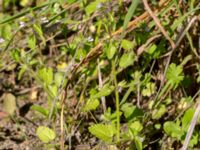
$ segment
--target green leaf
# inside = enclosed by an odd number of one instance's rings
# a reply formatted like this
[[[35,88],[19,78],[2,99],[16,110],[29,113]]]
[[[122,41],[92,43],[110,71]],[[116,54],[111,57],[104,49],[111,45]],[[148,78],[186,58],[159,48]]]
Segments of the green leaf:
[[[115,54],[117,49],[115,45],[113,44],[109,44],[109,46],[106,50],[106,55],[108,59],[112,59]]]
[[[28,0],[20,0],[20,5],[24,7],[26,7],[29,3],[30,5],[30,1]]]
[[[124,113],[124,115],[127,119],[128,118],[132,115],[136,108],[136,106],[134,106],[130,103],[126,103],[122,105],[121,109]]]
[[[113,113],[111,113],[111,109],[109,106],[106,111],[102,116],[102,119],[106,121],[107,122],[109,122],[116,123],[117,119],[117,115],[121,116],[122,114],[121,110],[119,113],[119,115],[116,111]]]
[[[40,25],[34,24],[33,27],[34,29],[38,34],[42,39],[43,37],[43,33],[42,29]]]
[[[123,49],[128,50],[129,50],[133,49],[134,45],[134,43],[130,41],[123,39],[121,44]]]
[[[53,85],[49,85],[48,88],[51,93],[52,96],[55,97],[57,96],[58,88],[54,83]]]
[[[135,147],[136,145],[137,150],[142,150],[143,149],[142,146],[142,141],[140,137],[136,136],[134,139]]]
[[[178,109],[182,109],[181,110],[186,108],[191,105],[193,105],[194,101],[193,101],[191,96],[187,97],[182,97],[178,104]]]
[[[118,85],[120,87],[124,88],[128,87],[127,84],[128,83],[124,80],[123,80],[119,82]]]
[[[187,130],[193,117],[195,110],[194,108],[189,108],[185,113],[182,119],[182,126],[183,130],[187,132]]]
[[[12,35],[13,35],[12,32],[12,28],[10,24],[5,24],[7,25],[2,26],[0,32],[0,36],[3,37],[3,38],[8,40],[11,39]]]
[[[159,58],[162,53],[166,51],[166,47],[165,49],[166,45],[166,41],[163,40],[162,39],[158,45],[154,44],[151,45],[147,47],[147,52],[151,57],[152,58],[156,59]]]
[[[18,74],[18,79],[19,81],[27,69],[27,65],[26,64],[22,64],[22,67],[21,65],[20,70]]]
[[[122,110],[126,119],[131,122],[133,120],[137,119],[138,117],[142,117],[143,116],[143,112],[135,106],[133,104],[129,103],[126,103],[121,106],[121,110]]]
[[[126,29],[128,25],[128,24],[132,17],[140,1],[141,0],[132,0],[131,6],[129,7],[128,12],[125,17],[123,25],[123,31],[121,35],[121,38],[123,38],[125,34],[125,32],[124,32]]]
[[[133,65],[133,63],[135,60],[135,55],[133,51],[129,52],[131,53],[127,53],[123,54],[121,58],[120,59],[119,66],[123,68],[127,68],[129,66]]]
[[[139,83],[142,76],[142,75],[141,71],[135,71],[135,72],[131,74],[131,76],[134,80],[134,84],[137,84]],[[146,78],[146,74],[145,73],[145,78]],[[146,81],[143,82],[145,83]],[[146,80],[148,79],[144,79]],[[134,86],[135,86],[136,85],[134,85]]]
[[[172,103],[172,99],[169,97],[167,97],[163,102],[167,105],[171,104]]]
[[[168,68],[166,76],[167,80],[171,86],[175,89],[177,88],[180,82],[184,79],[183,70],[182,66],[178,65],[180,66],[176,66],[176,64],[172,63],[171,65],[170,63],[169,70]]]
[[[99,105],[100,104],[98,99],[91,99],[87,100],[87,101],[83,109],[83,110],[87,112],[87,111],[96,110],[96,109]]]
[[[155,101],[151,100],[148,102],[148,109],[152,109],[155,103]]]
[[[161,125],[162,124],[158,123],[154,125],[155,129],[159,130],[160,128],[161,130]]]
[[[187,55],[182,61],[180,65],[181,66],[183,66],[187,64],[188,62],[189,61],[193,58],[192,55]]]
[[[39,126],[37,129],[36,133],[40,140],[44,142],[44,143],[48,143],[55,139],[56,135],[54,131],[51,129],[47,127],[43,126]]]
[[[82,60],[87,54],[86,50],[81,48],[79,49],[77,49],[76,59],[78,60]]]
[[[30,49],[35,50],[36,46],[36,39],[34,35],[33,35],[29,37],[28,40],[28,45]]]
[[[43,107],[38,105],[32,105],[31,107],[31,111],[32,110],[36,111],[47,117],[49,113],[49,111]]]
[[[152,115],[152,119],[158,119],[162,117],[166,112],[167,111],[165,105],[164,106],[163,104],[158,107],[158,108],[153,111]]]
[[[29,65],[35,65],[39,63],[40,62],[36,59],[32,59],[31,61],[30,59]]]
[[[96,0],[96,1],[89,3],[90,4],[86,6],[85,9],[87,15],[89,15],[93,13],[97,8],[97,6],[102,2],[106,0]]]
[[[143,125],[138,121],[136,121],[134,122],[129,125],[129,128],[134,135],[137,135],[141,130],[142,132],[143,126]]]
[[[154,44],[150,46],[147,50],[147,51],[150,55],[154,54],[157,48],[157,45]]]
[[[53,81],[53,69],[51,68],[41,68],[43,69],[39,69],[38,74],[38,75],[40,78],[41,80],[42,78],[42,82],[43,81],[48,85],[50,85]]]
[[[46,41],[44,36],[43,33],[42,29],[40,25],[34,24],[33,27],[34,30],[42,40],[44,47],[46,45]]]
[[[56,15],[57,14],[61,12],[60,5],[59,3],[55,3],[52,8],[52,13],[53,11]]]
[[[142,81],[141,85],[144,86],[150,82],[151,84],[150,79],[151,81],[151,74],[147,73],[145,73],[144,78]],[[136,80],[139,81],[140,81],[141,76],[142,76],[141,72],[139,72],[138,75],[140,78]],[[136,76],[136,75],[135,74],[135,76]]]
[[[99,124],[95,124],[89,127],[89,132],[92,134],[105,142],[110,143],[112,142],[113,137],[116,133],[116,129],[114,125],[109,125]]]
[[[20,60],[20,50],[18,49],[14,49],[11,51],[11,55],[13,59],[17,62],[21,61]]]
[[[7,1],[3,1],[3,3],[1,4],[3,4],[2,8],[7,8],[12,2],[12,0],[5,0]]]
[[[179,126],[173,122],[171,121],[166,122],[164,123],[164,127],[163,127],[165,132],[170,136],[173,137],[180,139],[181,137],[184,133],[181,129],[180,126]]]
[[[146,88],[142,90],[142,95],[144,96],[148,96],[149,97],[153,94],[155,93],[156,88],[155,83],[152,83],[150,82],[146,84]]]
[[[192,138],[191,138],[189,143],[189,147],[193,148],[194,146],[198,144],[199,140],[199,136],[198,132],[193,131],[195,132],[192,134]],[[182,142],[183,144],[183,141]]]
[[[104,85],[100,91],[94,95],[90,95],[92,96],[89,98],[94,99],[101,98],[102,96],[106,96],[110,95],[113,91],[114,90],[114,86],[111,86],[107,84],[105,85]]]

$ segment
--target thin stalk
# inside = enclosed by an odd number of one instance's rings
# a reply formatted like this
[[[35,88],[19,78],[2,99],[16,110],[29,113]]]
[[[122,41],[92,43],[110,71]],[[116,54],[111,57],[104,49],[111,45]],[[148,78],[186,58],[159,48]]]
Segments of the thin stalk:
[[[190,47],[191,49],[195,55],[196,56],[199,58],[198,54],[193,44],[192,38],[191,37],[189,33],[187,32],[186,31],[186,36],[189,42]],[[180,8],[177,0],[173,0],[176,6],[176,8],[179,14],[179,16],[183,17],[183,15]],[[193,8],[190,12],[192,11],[192,13],[194,9]]]
[[[3,23],[7,23],[14,20],[26,15],[27,14],[31,11],[35,11],[49,5],[55,2],[56,0],[49,2],[43,4],[39,6],[37,6],[33,8],[29,8],[12,16],[5,19],[1,21],[0,20],[0,25],[5,24]]]
[[[120,142],[120,111],[119,106],[120,106],[119,102],[119,98],[118,87],[116,75],[115,64],[115,60],[112,60],[112,67],[113,77],[115,88],[115,92],[116,106],[117,121],[117,142]]]
[[[165,92],[169,90],[171,87],[170,83],[168,81],[162,89],[155,102],[155,108],[159,105],[161,101],[161,97],[163,96]]]
[[[61,115],[60,120],[60,124],[61,134],[60,143],[61,141],[60,146],[61,150],[64,150],[64,134],[65,136],[64,131],[64,105],[61,106],[61,110],[60,117]]]
[[[134,89],[133,86],[130,86],[124,95],[120,103],[120,106],[124,104],[126,101],[128,97],[133,90]]]

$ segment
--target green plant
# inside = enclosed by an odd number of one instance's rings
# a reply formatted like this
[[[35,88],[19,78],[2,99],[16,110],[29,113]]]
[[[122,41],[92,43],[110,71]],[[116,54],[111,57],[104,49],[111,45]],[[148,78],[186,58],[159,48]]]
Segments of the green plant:
[[[186,111],[181,119],[182,120],[177,120],[176,122],[172,121],[168,121],[164,123],[163,128],[167,135],[168,135],[172,138],[174,138],[181,142],[182,143],[183,143],[189,126],[192,118],[195,111],[195,109],[193,108],[191,108]],[[194,131],[194,133],[190,141],[189,145],[190,147],[194,147],[198,142],[198,139],[199,135],[197,131]]]
[[[4,0],[2,4],[0,16],[0,78],[1,82],[0,91],[4,95],[2,104],[4,108],[0,114],[0,121],[4,121],[4,117],[11,120],[11,124],[17,124],[17,131],[13,129],[6,130],[6,136],[10,131],[23,132],[23,137],[19,141],[24,139],[37,141],[41,149],[79,149],[80,144],[85,143],[87,149],[108,149],[113,146],[119,149],[166,149],[175,148],[180,149],[186,137],[187,132],[196,108],[197,99],[199,92],[200,72],[198,50],[198,27],[197,22],[200,8],[197,1],[191,0],[186,2],[175,0],[149,1],[147,5],[153,10],[153,14],[149,15],[150,11],[146,10],[142,1],[136,0],[128,1],[92,0],[50,0],[46,1],[42,0],[31,1],[23,0]],[[197,124],[190,142],[190,148],[197,148],[199,144],[199,124]],[[35,129],[34,137],[29,135],[24,129],[30,128]],[[171,48],[169,41],[176,44],[175,48]],[[41,140],[35,140],[36,136]]]

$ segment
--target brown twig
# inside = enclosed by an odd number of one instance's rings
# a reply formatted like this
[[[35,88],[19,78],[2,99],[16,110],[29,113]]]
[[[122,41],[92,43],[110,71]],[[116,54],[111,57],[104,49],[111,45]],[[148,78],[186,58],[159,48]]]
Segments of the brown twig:
[[[174,49],[175,48],[175,44],[171,38],[169,36],[162,25],[161,26],[160,20],[156,17],[158,16],[154,15],[153,11],[151,9],[148,4],[147,0],[143,0],[143,5],[144,3],[145,8],[153,19],[158,27],[161,31],[162,33],[165,37],[170,43],[172,48]]]

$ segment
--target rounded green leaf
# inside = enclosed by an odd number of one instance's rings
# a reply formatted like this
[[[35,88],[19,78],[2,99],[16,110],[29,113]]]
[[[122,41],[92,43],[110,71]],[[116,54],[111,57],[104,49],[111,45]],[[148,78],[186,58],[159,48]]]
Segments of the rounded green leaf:
[[[182,66],[178,65],[178,67],[176,64],[172,63],[171,65],[170,63],[169,70],[168,68],[166,76],[167,80],[174,89],[176,89],[182,80],[184,79],[183,70]]]
[[[124,39],[123,41],[122,39],[122,44],[121,42],[123,49],[128,50],[133,49],[134,45],[134,43],[130,41]]]
[[[95,124],[89,127],[89,132],[100,139],[108,143],[111,143],[113,139],[113,137],[116,133],[116,129],[114,125],[109,125],[99,124]]]
[[[142,142],[142,138],[136,136],[134,139],[135,147],[136,145],[137,150],[142,150],[143,149]]]
[[[94,99],[101,98],[102,96],[106,96],[110,95],[113,91],[114,90],[114,86],[109,86],[111,85],[107,84],[103,86],[101,90],[100,88],[100,91],[94,95],[90,95],[92,96],[89,98]]]
[[[83,110],[87,112],[87,111],[96,110],[96,109],[99,105],[100,104],[98,99],[91,99],[87,100],[87,101],[83,109]]]
[[[138,134],[143,128],[143,125],[138,121],[134,121],[136,122],[131,123],[129,127],[129,128],[134,134]]]
[[[89,15],[94,12],[97,8],[97,5],[101,2],[97,1],[93,1],[95,2],[92,2],[88,5],[85,7],[86,14]]]
[[[122,105],[121,109],[124,113],[125,118],[127,118],[131,117],[131,116],[134,112],[136,108],[136,106],[134,106],[130,103],[126,103]]]
[[[165,106],[166,105],[160,105],[159,108],[158,108],[154,110],[153,111],[152,115],[152,119],[158,119],[162,117],[166,112],[167,110]]]
[[[115,54],[117,49],[115,45],[111,44],[110,44],[106,51],[106,57],[107,55],[108,59],[112,59]]]
[[[153,94],[154,94],[156,90],[156,86],[155,83],[150,83],[150,82],[146,84],[146,88],[142,90],[142,95],[144,96],[148,96],[149,97]]]
[[[50,85],[53,81],[53,69],[51,68],[42,68],[38,70],[38,75],[42,81],[43,81],[48,85]]]
[[[123,54],[121,58],[120,59],[119,66],[123,68],[125,68],[131,65],[133,65],[133,63],[135,60],[135,56],[134,52],[129,52],[131,53],[127,53]]]
[[[56,135],[54,131],[51,129],[47,127],[43,126],[39,126],[37,129],[36,133],[40,140],[44,142],[45,143],[47,143],[55,139]]]
[[[179,127],[181,126],[179,126],[175,123],[171,121],[167,121],[169,122],[165,122],[164,125],[164,130],[167,134],[168,135],[172,137],[176,137],[176,138],[180,139],[180,137],[185,133],[183,132],[182,132],[181,128]]]

